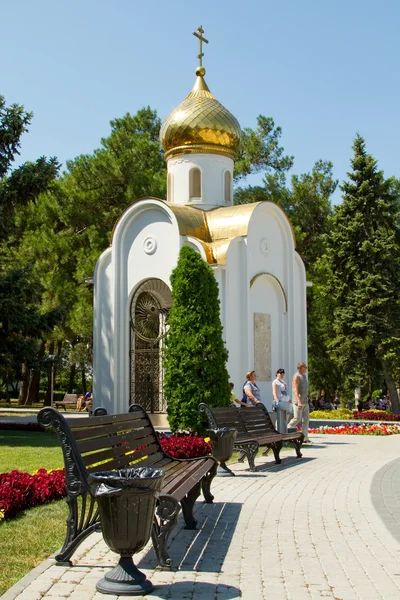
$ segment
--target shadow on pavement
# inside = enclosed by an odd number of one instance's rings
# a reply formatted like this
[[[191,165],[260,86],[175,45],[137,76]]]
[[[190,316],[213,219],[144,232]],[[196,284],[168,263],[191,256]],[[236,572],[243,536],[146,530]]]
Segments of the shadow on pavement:
[[[258,472],[279,471],[299,466],[301,464],[312,461],[317,459],[314,457],[305,457],[304,454],[302,458],[288,457],[283,459],[281,464],[275,465],[277,464],[257,465],[255,470]]]
[[[372,502],[375,509],[387,529],[396,540],[400,543],[400,459],[398,458],[385,465],[375,473],[371,483],[370,493]]]
[[[242,503],[222,503],[206,504],[198,502],[196,506],[195,517],[198,523],[198,530],[183,530],[184,523],[181,516],[178,525],[171,536],[168,547],[170,556],[173,562],[173,570],[205,572],[220,572],[233,537],[242,507]],[[154,552],[152,548],[137,564],[138,568],[151,569],[155,567],[156,561]],[[213,596],[204,594],[204,598]]]
[[[175,598],[177,600],[192,597],[193,591],[196,595],[196,598],[203,598],[204,600],[218,598],[222,600],[232,600],[241,597],[241,592],[237,587],[204,582],[197,582],[189,580],[182,582],[177,582],[170,585],[160,586],[154,585],[154,591],[146,596],[151,597],[154,593],[158,598],[167,599]]]

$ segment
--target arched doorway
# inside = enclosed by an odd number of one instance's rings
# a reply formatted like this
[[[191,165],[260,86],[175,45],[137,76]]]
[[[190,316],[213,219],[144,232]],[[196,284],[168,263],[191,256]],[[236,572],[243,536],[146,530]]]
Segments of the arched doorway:
[[[130,403],[139,403],[147,412],[166,412],[166,406],[163,394],[163,375],[162,356],[163,344],[167,331],[167,319],[171,303],[171,294],[167,285],[161,279],[149,279],[140,285],[133,296],[130,309]]]

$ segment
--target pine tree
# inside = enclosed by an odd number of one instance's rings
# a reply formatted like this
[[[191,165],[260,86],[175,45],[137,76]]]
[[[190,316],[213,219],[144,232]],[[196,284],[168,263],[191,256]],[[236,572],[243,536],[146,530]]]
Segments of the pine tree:
[[[399,194],[393,179],[386,180],[382,171],[378,171],[376,160],[366,152],[364,139],[357,134],[353,147],[352,171],[342,186],[343,202],[336,210],[332,222],[328,243],[327,260],[330,271],[327,289],[333,301],[334,335],[331,345],[336,362],[352,377],[354,384],[377,368],[382,369],[391,397],[394,412],[400,412],[399,400],[392,375],[393,363],[399,348],[400,332],[400,232],[398,227],[399,209]]]
[[[169,329],[166,344],[164,364],[165,368],[164,391],[167,402],[168,419],[172,431],[187,429],[200,432],[205,428],[203,414],[199,412],[198,406],[202,401],[212,406],[228,406],[230,402],[230,393],[226,363],[228,356],[222,337],[222,325],[220,319],[220,304],[218,296],[218,285],[210,267],[193,248],[185,246],[181,249],[178,263],[171,276],[172,305],[168,321]]]

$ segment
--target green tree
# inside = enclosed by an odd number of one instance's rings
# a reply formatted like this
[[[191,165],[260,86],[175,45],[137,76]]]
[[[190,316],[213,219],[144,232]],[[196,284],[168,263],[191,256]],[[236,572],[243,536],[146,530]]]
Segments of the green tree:
[[[352,160],[352,169],[342,187],[343,203],[337,207],[331,221],[325,260],[328,273],[325,288],[333,303],[333,326],[334,336],[331,342],[332,355],[337,365],[348,374],[354,385],[378,368],[382,369],[391,398],[394,412],[399,413],[400,407],[392,370],[399,352],[400,330],[400,256],[399,195],[397,182],[393,179],[385,179],[383,172],[378,170],[376,160],[366,152],[364,139],[358,134],[353,144],[354,156]]]
[[[256,129],[246,128],[242,130],[242,136],[239,150],[235,162],[234,178],[237,180],[248,175],[262,171],[269,172],[273,170],[280,172],[284,172],[290,169],[293,165],[294,158],[291,156],[285,156],[283,147],[279,145],[280,139],[282,134],[282,130],[279,126],[275,127],[274,119],[260,115],[257,118],[257,125]]]
[[[24,111],[24,107],[15,104],[6,108],[4,97],[0,95],[0,242],[9,241],[19,237],[23,228],[23,224],[16,222],[15,216],[18,208],[30,202],[35,203],[40,194],[48,189],[53,180],[57,177],[60,165],[55,158],[48,159],[41,157],[35,162],[29,162],[25,163],[10,173],[10,169],[14,160],[19,153],[20,139],[23,133],[27,131],[33,115]]]
[[[42,336],[47,335],[55,324],[61,320],[61,313],[55,305],[48,310],[42,310],[40,303],[41,288],[40,281],[32,274],[28,260],[17,261],[15,255],[25,228],[24,209],[30,204],[35,206],[40,195],[48,189],[58,175],[59,165],[56,159],[41,157],[35,162],[28,162],[11,171],[12,164],[19,152],[21,135],[27,131],[32,118],[32,113],[27,113],[22,106],[14,105],[6,108],[4,97],[0,96],[0,247],[2,258],[0,265],[0,341],[1,375],[4,381],[20,380],[23,373],[36,366],[43,347]]]
[[[20,143],[20,139],[23,133],[27,131],[33,115],[34,114],[25,112],[24,107],[16,104],[6,107],[4,96],[0,95],[0,178],[3,178],[7,173],[11,164],[14,160],[16,154],[19,154]]]
[[[34,280],[28,268],[11,270],[4,274],[0,274],[0,349],[1,363],[0,374],[6,383],[20,380],[24,373],[38,366],[41,341],[63,318],[63,313],[59,308],[43,313],[38,309],[38,292],[40,288]],[[25,378],[26,385],[29,382]]]
[[[70,377],[62,377],[63,381],[69,380],[69,388],[82,385],[75,379],[77,361],[80,365],[79,372],[85,375],[86,367],[91,361],[92,324],[92,290],[88,288],[86,280],[92,276],[98,257],[109,245],[115,223],[125,209],[136,199],[143,196],[157,195],[161,197],[165,195],[166,169],[158,137],[160,121],[155,112],[146,107],[133,116],[128,114],[111,122],[111,132],[109,137],[102,139],[102,146],[91,155],[83,155],[67,163],[67,170],[59,180],[52,184],[50,189],[34,201],[30,199],[17,207],[15,222],[21,224],[15,244],[9,249],[10,260],[21,265],[30,263],[36,278],[40,281],[42,288],[40,303],[42,310],[47,311],[58,305],[65,308],[66,317],[62,324],[53,331],[49,339],[53,342],[62,343],[63,364],[69,364]]]
[[[185,246],[181,249],[178,263],[171,276],[172,305],[168,321],[169,327],[166,344],[164,365],[165,369],[164,390],[167,401],[168,420],[172,431],[187,429],[200,432],[205,428],[204,417],[197,408],[202,401],[212,406],[228,406],[230,402],[230,391],[226,364],[228,356],[222,337],[222,327],[220,319],[220,304],[218,294],[218,285],[210,267],[193,248]]]

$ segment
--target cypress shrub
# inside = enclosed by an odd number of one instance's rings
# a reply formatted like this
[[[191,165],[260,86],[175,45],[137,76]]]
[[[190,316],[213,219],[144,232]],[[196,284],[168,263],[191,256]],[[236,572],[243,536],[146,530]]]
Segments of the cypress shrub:
[[[171,276],[171,286],[172,304],[168,321],[169,326],[164,357],[165,376],[164,381],[164,392],[167,403],[167,409],[169,424],[172,431],[187,430],[202,433],[206,428],[206,422],[203,414],[199,412],[198,406],[202,401],[212,406],[229,406],[230,402],[229,376],[226,367],[228,354],[222,338],[222,326],[220,318],[220,306],[217,283],[210,267],[194,249],[184,245],[181,250],[178,263]]]

